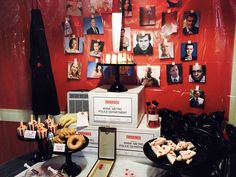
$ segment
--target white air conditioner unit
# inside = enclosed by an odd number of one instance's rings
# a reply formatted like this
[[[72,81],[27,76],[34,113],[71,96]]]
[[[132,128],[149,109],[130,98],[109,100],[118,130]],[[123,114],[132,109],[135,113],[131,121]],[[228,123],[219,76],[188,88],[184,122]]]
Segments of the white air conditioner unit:
[[[88,112],[89,107],[88,104],[88,91],[70,91],[68,92],[67,93],[67,112],[70,113],[84,112]]]

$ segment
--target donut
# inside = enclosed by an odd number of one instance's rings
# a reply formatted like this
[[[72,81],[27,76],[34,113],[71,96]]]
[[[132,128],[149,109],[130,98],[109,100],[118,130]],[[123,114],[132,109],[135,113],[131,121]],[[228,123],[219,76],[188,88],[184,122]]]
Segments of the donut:
[[[81,137],[79,137],[83,135],[73,135],[69,137],[67,141],[67,147],[71,150],[75,150],[79,148],[83,145],[83,143],[85,142],[81,141]]]

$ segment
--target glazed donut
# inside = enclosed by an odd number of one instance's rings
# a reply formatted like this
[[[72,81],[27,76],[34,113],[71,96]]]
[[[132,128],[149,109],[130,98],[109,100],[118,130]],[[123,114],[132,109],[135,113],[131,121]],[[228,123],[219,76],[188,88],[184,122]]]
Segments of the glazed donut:
[[[67,141],[67,147],[71,150],[75,150],[79,148],[83,145],[83,143],[85,142],[81,141],[81,137],[79,137],[83,135],[73,135],[69,137]]]

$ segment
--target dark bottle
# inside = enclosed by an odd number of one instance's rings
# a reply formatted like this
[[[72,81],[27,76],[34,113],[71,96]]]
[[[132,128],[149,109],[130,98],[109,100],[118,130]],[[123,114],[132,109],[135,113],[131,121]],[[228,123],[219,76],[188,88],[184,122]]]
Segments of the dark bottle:
[[[154,100],[152,101],[151,110],[148,117],[148,127],[151,128],[155,128],[159,127],[159,121],[158,106],[158,102]]]

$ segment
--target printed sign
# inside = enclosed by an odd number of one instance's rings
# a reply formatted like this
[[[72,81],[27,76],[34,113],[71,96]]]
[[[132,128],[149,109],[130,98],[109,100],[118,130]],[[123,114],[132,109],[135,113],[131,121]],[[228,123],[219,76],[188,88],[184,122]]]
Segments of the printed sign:
[[[36,131],[28,130],[26,130],[24,134],[24,138],[29,139],[35,139],[36,135]]]
[[[112,122],[123,122],[128,123],[126,122],[131,122],[132,114],[132,99],[130,98],[120,98],[104,97],[95,97],[93,98],[94,106],[94,119],[95,121]]]

